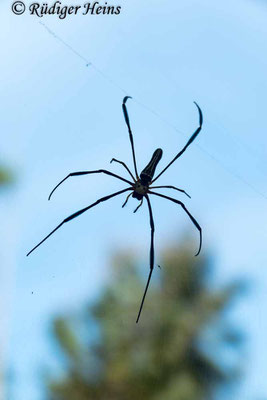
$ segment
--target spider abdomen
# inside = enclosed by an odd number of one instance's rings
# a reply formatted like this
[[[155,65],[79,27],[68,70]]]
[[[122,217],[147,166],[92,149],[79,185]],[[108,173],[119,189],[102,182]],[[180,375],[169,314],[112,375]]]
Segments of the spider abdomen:
[[[149,184],[151,181],[154,175],[157,165],[159,162],[161,158],[163,153],[162,149],[158,148],[159,149],[156,149],[149,163],[148,164],[140,174],[141,182],[144,186]]]

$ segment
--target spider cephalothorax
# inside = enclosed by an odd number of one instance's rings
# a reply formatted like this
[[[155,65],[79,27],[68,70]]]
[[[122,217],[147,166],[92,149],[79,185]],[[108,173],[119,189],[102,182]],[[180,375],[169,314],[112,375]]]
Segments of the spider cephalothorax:
[[[131,172],[127,165],[123,162],[113,158],[111,162],[115,161],[123,166],[128,172],[133,180],[132,182],[118,175],[103,169],[91,171],[83,171],[70,173],[61,181],[57,184],[50,194],[48,199],[50,200],[51,196],[58,186],[71,176],[76,176],[89,174],[102,173],[109,175],[127,183],[128,187],[119,191],[101,198],[96,201],[92,204],[78,211],[66,218],[51,232],[28,253],[27,256],[31,253],[64,224],[77,217],[98,204],[123,193],[130,191],[122,207],[125,206],[130,196],[140,201],[140,203],[134,212],[135,212],[142,206],[144,197],[147,202],[150,220],[151,235],[150,256],[150,271],[144,293],[139,310],[136,322],[138,322],[142,309],[154,267],[154,222],[149,195],[154,195],[171,201],[181,206],[199,231],[200,237],[200,242],[198,251],[196,255],[200,253],[202,242],[202,231],[200,226],[193,216],[189,212],[183,202],[174,198],[153,191],[150,189],[168,188],[181,192],[190,197],[185,191],[174,186],[169,185],[161,186],[151,186],[167,169],[174,161],[180,157],[201,131],[203,119],[200,107],[195,103],[199,113],[199,126],[182,149],[157,176],[153,179],[157,165],[161,158],[163,153],[162,149],[156,149],[148,165],[144,168],[139,177],[137,170],[133,137],[126,105],[127,100],[131,97],[127,96],[123,100],[122,108],[126,124],[127,124],[132,151],[135,176]]]
[[[133,191],[132,197],[137,199],[138,200],[142,200],[143,196],[147,194],[148,190],[148,185],[144,185],[141,181],[142,180],[138,180],[134,185],[133,187],[134,189],[134,193]]]

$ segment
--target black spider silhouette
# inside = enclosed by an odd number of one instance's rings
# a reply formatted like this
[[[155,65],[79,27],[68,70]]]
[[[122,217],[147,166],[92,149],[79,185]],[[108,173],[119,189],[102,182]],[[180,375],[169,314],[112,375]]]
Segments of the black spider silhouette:
[[[139,177],[137,169],[133,137],[130,125],[130,122],[126,106],[126,103],[130,96],[126,96],[123,100],[122,108],[126,124],[127,124],[131,146],[135,173],[135,177],[125,163],[114,158],[110,161],[120,163],[127,170],[134,182],[132,182],[118,175],[103,169],[91,171],[83,171],[71,173],[58,183],[49,195],[49,201],[56,188],[70,177],[89,174],[102,173],[112,176],[129,184],[131,186],[124,189],[99,199],[92,204],[78,211],[66,218],[51,232],[30,251],[27,255],[29,255],[65,223],[77,217],[98,204],[127,191],[131,191],[122,206],[125,206],[130,196],[140,201],[140,203],[134,211],[135,212],[140,208],[143,203],[143,198],[147,200],[150,220],[151,234],[150,257],[150,270],[147,282],[139,310],[136,322],[138,322],[140,317],[144,302],[151,278],[154,266],[154,223],[151,204],[149,198],[149,194],[158,196],[171,201],[181,206],[199,231],[200,237],[200,242],[198,251],[196,256],[200,253],[202,242],[202,231],[200,226],[181,201],[165,195],[150,190],[152,189],[169,188],[181,192],[190,197],[185,191],[174,186],[151,186],[185,151],[189,145],[193,142],[201,130],[203,121],[202,111],[196,102],[194,102],[199,112],[199,126],[182,149],[157,176],[153,179],[157,165],[161,158],[163,153],[162,149],[156,149],[148,165],[144,168]]]

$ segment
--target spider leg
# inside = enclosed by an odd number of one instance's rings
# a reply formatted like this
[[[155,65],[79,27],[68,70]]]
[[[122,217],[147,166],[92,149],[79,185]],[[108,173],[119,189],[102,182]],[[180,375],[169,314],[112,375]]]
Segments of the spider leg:
[[[132,185],[132,183],[122,177],[111,172],[106,170],[100,169],[101,170],[85,171],[75,172],[71,173],[68,175],[57,184],[52,191],[49,196],[48,199],[49,200],[56,189],[66,180],[70,177],[74,176],[78,176],[82,175],[98,173],[104,173],[108,175],[112,176],[125,182],[131,185]]]
[[[141,206],[142,206],[143,202],[143,198],[142,198],[140,203],[134,211],[133,213],[136,213]]]
[[[122,190],[107,196],[101,198],[92,204],[78,211],[66,218],[52,231],[41,241],[29,252],[27,253],[27,257],[28,256],[38,247],[45,241],[56,231],[65,223],[66,223],[77,217],[86,211],[100,203],[109,199],[113,197],[123,193],[129,190],[131,190],[131,188],[127,188],[127,189]]]
[[[170,197],[164,195],[159,193],[149,191],[149,193],[166,199],[178,204],[182,207],[189,217],[198,230],[200,234],[200,242],[198,252],[194,255],[196,256],[200,253],[202,245],[202,229],[196,220],[187,209],[184,204],[180,201]]]
[[[131,98],[130,96],[126,96],[125,98],[124,96],[122,107],[125,120],[126,124],[128,128],[130,142],[131,144],[133,160],[136,177],[137,181],[139,178],[137,170],[136,160],[135,153],[133,137],[130,125],[130,122],[127,109],[126,107],[126,103],[129,98]]]
[[[133,175],[128,167],[125,163],[114,158],[111,158],[113,159],[109,162],[112,163],[114,161],[118,163],[119,163],[125,167],[125,168],[129,173],[134,181],[134,182],[136,181]]]
[[[194,102],[198,110],[199,114],[199,126],[197,129],[190,138],[186,144],[183,148],[174,158],[152,181],[153,182],[159,178],[169,167],[172,163],[178,159],[185,151],[189,145],[193,142],[198,135],[202,128],[203,118],[202,112],[200,108],[196,102]]]
[[[124,208],[127,203],[129,199],[132,194],[131,192],[126,198],[125,202],[123,203],[122,208]]]
[[[147,282],[143,296],[139,310],[138,315],[136,322],[137,323],[138,323],[141,313],[146,295],[150,282],[152,274],[154,267],[154,233],[155,229],[154,227],[154,223],[151,205],[148,195],[145,195],[148,205],[150,219],[151,235],[150,255],[150,270]]]
[[[168,185],[166,186],[150,186],[151,189],[166,188],[174,189],[183,193],[190,198],[192,197],[187,193],[187,192],[183,190],[173,186]]]

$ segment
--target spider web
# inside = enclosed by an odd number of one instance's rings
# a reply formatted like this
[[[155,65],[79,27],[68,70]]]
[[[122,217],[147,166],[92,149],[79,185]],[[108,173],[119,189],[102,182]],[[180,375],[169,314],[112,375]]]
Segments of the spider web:
[[[54,39],[58,41],[72,52],[75,56],[79,58],[84,62],[86,67],[94,69],[99,75],[113,86],[119,90],[125,95],[128,95],[128,91],[121,86],[107,74],[97,67],[97,65],[87,58],[68,43],[57,34],[44,23],[43,22],[39,22],[43,27]],[[220,166],[223,170],[227,172],[252,190],[266,200],[267,200],[267,195],[257,188],[249,181],[230,167],[213,155],[201,145],[197,143],[194,144],[199,150],[210,158],[214,162]],[[134,102],[154,115],[160,120],[175,131],[186,138],[187,138],[187,135],[176,127],[176,126],[146,104],[141,101],[135,97],[131,98]],[[225,128],[221,125],[215,124],[231,139],[229,140],[235,141],[238,145],[243,147],[247,151],[252,154],[258,159],[262,158],[255,149],[248,148],[243,142],[227,132]],[[174,83],[177,85],[177,82]]]

